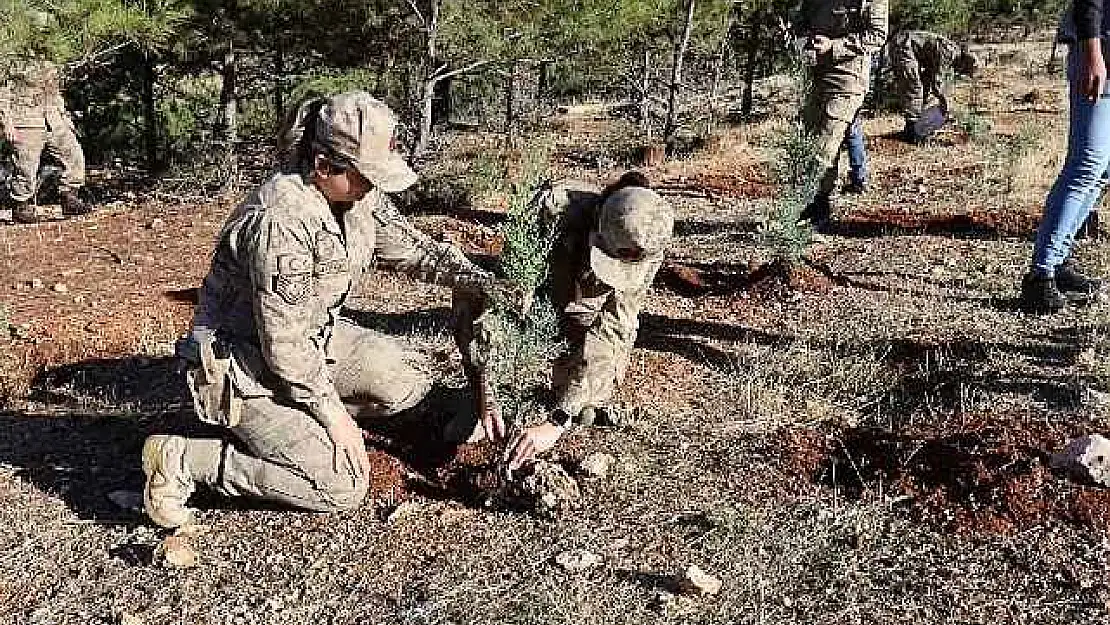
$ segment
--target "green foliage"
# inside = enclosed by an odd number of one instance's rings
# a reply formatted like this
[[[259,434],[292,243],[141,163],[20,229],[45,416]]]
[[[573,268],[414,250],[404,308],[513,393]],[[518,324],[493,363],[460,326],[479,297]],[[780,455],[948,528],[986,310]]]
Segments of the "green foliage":
[[[812,236],[810,228],[797,223],[803,211],[816,196],[822,172],[816,148],[816,141],[800,121],[792,121],[782,130],[777,141],[777,150],[781,155],[776,164],[775,175],[781,189],[774,200],[768,222],[762,232],[762,240],[780,257],[792,263],[801,257]]]
[[[521,172],[509,183],[507,177],[501,178],[501,190],[509,195],[507,218],[500,228],[504,243],[498,266],[498,274],[520,286],[534,301],[523,316],[496,302],[485,324],[490,340],[489,371],[498,402],[509,423],[521,423],[536,405],[539,389],[543,386],[552,361],[564,348],[559,338],[559,316],[547,294],[539,292],[548,275],[548,264],[558,231],[557,224],[548,223],[540,213],[540,207],[531,201],[534,190],[543,179],[550,152],[549,146],[532,146],[521,151]],[[494,170],[489,167],[487,184],[494,184]]]
[[[29,54],[43,56],[60,63],[67,63],[90,58],[110,47],[125,44],[147,47],[166,41],[189,14],[190,8],[184,0],[157,0],[141,4],[124,0],[5,0],[0,9],[0,62],[11,63]]]

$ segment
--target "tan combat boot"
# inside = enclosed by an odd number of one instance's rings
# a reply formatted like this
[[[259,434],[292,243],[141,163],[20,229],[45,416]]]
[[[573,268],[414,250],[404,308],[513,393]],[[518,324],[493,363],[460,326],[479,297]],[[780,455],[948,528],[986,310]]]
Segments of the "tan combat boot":
[[[175,528],[192,523],[194,511],[185,505],[195,489],[195,483],[185,463],[186,439],[178,436],[156,435],[147,438],[142,451],[143,470],[147,477],[144,493],[144,511],[157,525],[167,528]]]

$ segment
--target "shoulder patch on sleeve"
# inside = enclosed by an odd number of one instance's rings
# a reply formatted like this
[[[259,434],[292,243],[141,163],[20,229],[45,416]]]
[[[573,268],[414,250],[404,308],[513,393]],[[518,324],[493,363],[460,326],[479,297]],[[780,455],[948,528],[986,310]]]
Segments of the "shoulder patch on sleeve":
[[[303,302],[313,293],[313,275],[312,270],[313,264],[311,256],[300,254],[287,254],[277,256],[277,271],[273,276],[273,291],[289,304],[297,305]]]

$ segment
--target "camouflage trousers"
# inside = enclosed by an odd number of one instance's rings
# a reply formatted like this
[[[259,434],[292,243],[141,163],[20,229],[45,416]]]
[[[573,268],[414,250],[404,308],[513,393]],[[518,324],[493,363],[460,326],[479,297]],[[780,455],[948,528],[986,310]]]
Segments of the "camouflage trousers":
[[[38,173],[42,156],[46,156],[58,162],[62,169],[60,183],[61,189],[76,189],[85,185],[85,160],[72,123],[67,114],[50,116],[53,123],[35,126],[12,125],[4,128],[4,138],[10,143],[13,154],[10,184],[10,196],[13,201],[24,202],[32,199],[38,189]]]
[[[186,447],[186,464],[196,480],[227,496],[243,496],[316,511],[335,511],[356,508],[366,496],[370,479],[369,473],[345,462],[337,470],[334,463],[335,448],[323,426],[302,408],[267,397],[244,398],[240,422],[230,430],[240,444],[217,439],[190,439]],[[341,319],[335,326],[328,350],[333,380],[340,395],[354,416],[389,416],[415,406],[426,396],[432,385],[428,357],[402,341],[356,325]]]
[[[818,186],[818,194],[828,196],[834,191],[839,173],[839,155],[849,128],[863,103],[866,94],[822,93],[815,88],[807,100],[802,113],[803,122],[808,133],[814,137],[816,154],[820,170],[824,172]]]

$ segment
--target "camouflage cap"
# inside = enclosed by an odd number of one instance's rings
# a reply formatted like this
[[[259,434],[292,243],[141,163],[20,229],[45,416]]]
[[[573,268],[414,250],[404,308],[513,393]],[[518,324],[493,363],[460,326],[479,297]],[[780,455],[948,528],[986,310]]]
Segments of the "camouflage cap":
[[[410,168],[401,155],[393,150],[394,129],[397,124],[396,116],[386,104],[361,91],[353,91],[329,97],[319,111],[314,142],[326,148],[335,155],[347,161],[367,179],[377,187],[387,192],[398,192],[408,188],[418,179],[417,174]]]
[[[633,291],[647,287],[653,273],[662,259],[672,235],[674,220],[674,212],[670,204],[655,192],[644,187],[629,187],[617,191],[608,197],[601,207],[598,219],[598,230],[591,235],[590,266],[596,276],[604,283],[620,291]]]

